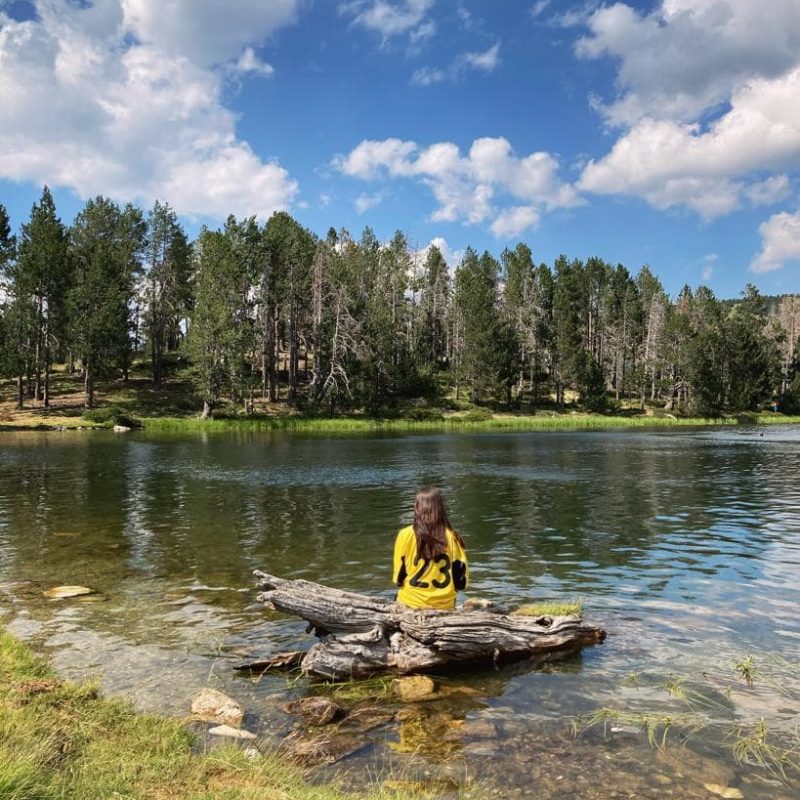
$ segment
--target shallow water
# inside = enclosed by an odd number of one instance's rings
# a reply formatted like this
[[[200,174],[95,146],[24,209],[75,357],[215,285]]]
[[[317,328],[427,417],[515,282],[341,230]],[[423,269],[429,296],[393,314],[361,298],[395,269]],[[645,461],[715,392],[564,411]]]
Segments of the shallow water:
[[[132,697],[138,707],[185,715],[196,689],[209,684],[236,696],[249,710],[248,725],[275,741],[293,733],[298,724],[280,709],[286,699],[325,690],[282,676],[238,678],[231,667],[244,659],[311,644],[300,621],[266,611],[255,599],[250,572],[255,568],[391,597],[390,558],[394,532],[407,521],[415,489],[431,482],[444,487],[452,520],[467,540],[473,584],[468,594],[508,603],[548,598],[583,598],[586,620],[609,630],[606,642],[560,662],[445,677],[443,698],[403,709],[380,685],[375,697],[339,699],[345,704],[368,703],[397,712],[396,720],[357,737],[356,750],[333,769],[354,787],[386,777],[509,797],[711,797],[716,788],[738,788],[746,798],[797,797],[799,774],[735,761],[732,744],[763,718],[777,754],[798,747],[800,705],[800,429],[777,427],[624,432],[524,433],[331,438],[276,432],[164,435],[73,432],[0,434],[0,612],[10,629],[49,655],[65,676],[100,675],[106,692]],[[661,727],[650,738],[634,717],[616,718],[573,735],[573,723],[601,708],[674,718],[663,747]],[[41,591],[60,584],[84,584],[99,590],[96,596],[65,601],[46,601]],[[753,687],[734,668],[752,653],[757,670]]]

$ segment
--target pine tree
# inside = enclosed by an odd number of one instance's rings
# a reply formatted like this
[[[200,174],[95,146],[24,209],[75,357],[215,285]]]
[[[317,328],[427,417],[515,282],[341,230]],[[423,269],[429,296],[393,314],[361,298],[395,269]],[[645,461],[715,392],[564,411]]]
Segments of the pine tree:
[[[726,322],[725,333],[728,360],[726,373],[728,378],[727,403],[731,410],[758,410],[775,396],[780,374],[780,353],[776,343],[767,331],[767,309],[763,298],[752,284],[748,284],[743,293],[743,300],[734,306]]]
[[[50,401],[50,373],[56,349],[64,349],[67,321],[66,300],[71,278],[67,232],[57,215],[54,201],[49,190],[45,185],[40,201],[33,206],[29,221],[22,226],[16,262],[11,271],[11,291],[18,302],[17,311],[20,316],[19,331],[30,337],[26,345],[28,352],[28,371],[32,379],[33,396],[47,407]]]
[[[478,402],[485,398],[488,389],[495,389],[499,383],[508,378],[506,357],[508,352],[506,335],[501,330],[501,323],[497,306],[497,279],[499,271],[498,263],[487,251],[479,258],[474,250],[468,247],[455,275],[454,305],[457,323],[456,386],[458,391],[462,382],[469,387],[471,402]]]
[[[94,404],[95,383],[98,377],[111,375],[115,369],[127,371],[132,357],[131,331],[133,327],[131,311],[137,278],[141,273],[141,257],[145,248],[146,226],[141,211],[129,204],[123,209],[103,196],[89,201],[77,217],[71,232],[71,250],[75,273],[69,296],[71,339],[74,348],[81,360],[84,374],[85,406],[90,409]]]
[[[152,378],[154,386],[160,386],[162,379],[164,354],[170,349],[176,349],[180,335],[180,321],[187,313],[190,297],[189,285],[191,266],[191,253],[186,235],[178,221],[177,216],[168,204],[162,204],[157,200],[148,215],[146,256],[148,268],[144,293],[145,311],[145,329],[150,346]]]
[[[252,355],[255,340],[253,316],[250,301],[254,242],[259,238],[257,230],[253,237],[253,219],[240,223],[230,216],[223,231],[202,230],[197,245],[197,268],[195,278],[195,300],[185,348],[193,364],[193,382],[203,401],[203,418],[211,416],[227,395],[238,401],[245,397],[253,384]]]

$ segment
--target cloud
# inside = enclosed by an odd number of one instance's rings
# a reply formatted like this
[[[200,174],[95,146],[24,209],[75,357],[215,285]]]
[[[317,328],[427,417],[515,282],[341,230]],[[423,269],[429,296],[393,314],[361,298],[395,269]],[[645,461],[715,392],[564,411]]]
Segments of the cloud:
[[[762,239],[762,247],[751,263],[750,270],[756,273],[762,273],[777,270],[783,268],[787,262],[800,261],[800,212],[792,214],[784,212],[772,216],[758,228]]]
[[[379,192],[371,195],[363,193],[357,197],[354,203],[355,208],[358,214],[362,214],[371,209],[376,207],[382,203],[385,197],[384,192]]]
[[[38,19],[19,22],[4,16],[0,30],[0,108],[0,177],[67,187],[84,198],[101,193],[118,200],[151,202],[157,197],[168,200],[181,214],[216,217],[257,213],[262,216],[289,205],[299,191],[296,183],[279,164],[262,160],[247,143],[235,137],[235,116],[222,102],[223,79],[231,68],[266,74],[270,68],[258,59],[252,46],[293,18],[297,0],[280,0],[266,5],[255,0],[233,0],[223,6],[210,0],[175,0],[169,4],[153,0],[99,0],[93,5],[79,5],[63,0],[38,0]]]
[[[702,267],[701,274],[702,280],[706,282],[710,281],[713,276],[716,263],[718,262],[719,258],[718,254],[714,253],[711,253],[704,256],[700,262]]]
[[[578,40],[576,50],[577,56],[588,59],[610,56],[618,61],[617,85],[621,96],[601,108],[609,122],[616,125],[632,125],[645,116],[659,119],[690,120],[725,101],[738,86],[755,78],[776,79],[800,63],[800,18],[796,0],[771,0],[766,3],[755,3],[750,0],[716,0],[710,3],[691,0],[663,0],[654,11],[646,15],[623,3],[602,7],[588,17],[589,34]]]
[[[246,47],[236,63],[236,71],[243,74],[252,73],[267,77],[271,77],[275,71],[271,65],[259,59],[256,55],[253,47]]]
[[[493,222],[491,226],[492,233],[498,238],[515,238],[527,230],[536,228],[540,221],[540,213],[536,208],[528,206],[518,206],[503,211]]]
[[[469,71],[477,71],[487,73],[494,71],[500,63],[499,51],[500,43],[498,42],[485,51],[461,53],[446,68],[432,67],[423,67],[416,70],[412,75],[410,82],[414,85],[426,87],[436,83],[447,81],[455,82],[459,80]]]
[[[446,72],[439,68],[424,67],[417,69],[411,76],[411,84],[424,87],[447,80],[448,76]]]
[[[429,244],[420,250],[418,254],[417,260],[419,264],[424,264],[429,251],[432,247],[436,247],[440,252],[446,263],[450,272],[453,273],[463,258],[464,249],[453,249],[443,237],[436,237],[431,240]]]
[[[464,64],[468,67],[485,72],[491,72],[500,64],[499,53],[500,43],[498,42],[485,51],[481,52],[466,53],[463,57]]]
[[[427,14],[434,4],[434,0],[401,0],[397,3],[386,0],[352,0],[339,5],[340,13],[352,16],[354,23],[380,34],[384,40],[407,33],[411,36],[412,42],[417,42],[432,35],[435,29],[432,22],[426,19]]]
[[[260,43],[279,28],[294,21],[299,3],[295,0],[230,0],[223,2],[216,0],[103,0],[98,4],[112,7],[119,4],[123,10],[126,29],[142,44],[149,45],[168,55],[182,56],[201,66],[212,66],[237,58],[241,52],[243,45]]]
[[[799,67],[778,78],[754,79],[737,88],[730,99],[730,109],[704,130],[700,124],[645,118],[637,122],[630,131],[620,137],[607,155],[586,165],[579,182],[580,189],[600,194],[628,194],[642,197],[657,209],[686,204],[708,220],[736,209],[748,190],[746,179],[752,172],[794,168],[800,165],[800,117],[796,110],[800,94],[800,71]],[[750,188],[751,198],[776,197],[784,183],[779,179]]]
[[[517,157],[506,138],[476,138],[465,156],[453,142],[440,142],[421,149],[415,142],[393,138],[380,141],[364,140],[346,156],[338,156],[333,165],[344,175],[364,180],[412,179],[420,182],[431,191],[439,206],[431,214],[431,221],[477,224],[488,221],[496,227],[497,235],[510,235],[535,225],[542,210],[576,206],[582,202],[574,187],[561,181],[558,175],[558,160],[549,153],[535,152],[523,157]],[[508,207],[508,197],[523,202],[525,207]]]
[[[532,17],[537,18],[541,16],[551,3],[551,0],[537,0],[531,8],[530,13]]]
[[[744,190],[747,197],[753,205],[770,205],[781,201],[787,198],[790,193],[790,182],[788,176],[784,174],[772,176],[766,180],[752,184]]]

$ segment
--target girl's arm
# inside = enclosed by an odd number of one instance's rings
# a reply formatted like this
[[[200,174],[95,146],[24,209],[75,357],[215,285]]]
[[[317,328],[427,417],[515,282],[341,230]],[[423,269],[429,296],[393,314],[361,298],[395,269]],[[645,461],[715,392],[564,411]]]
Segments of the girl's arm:
[[[456,541],[454,544],[454,557],[452,565],[452,572],[454,584],[457,591],[461,591],[467,588],[469,579],[468,570],[468,564],[466,552]]]
[[[403,546],[402,537],[399,532],[395,540],[393,562],[393,582],[398,588],[403,586],[407,576],[407,572],[405,562],[405,558],[403,554]]]

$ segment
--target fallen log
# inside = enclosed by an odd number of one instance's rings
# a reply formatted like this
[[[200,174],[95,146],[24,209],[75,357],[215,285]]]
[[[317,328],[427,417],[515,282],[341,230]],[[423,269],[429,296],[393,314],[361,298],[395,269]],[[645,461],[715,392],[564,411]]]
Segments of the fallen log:
[[[346,680],[391,671],[402,673],[424,672],[460,663],[467,665],[490,664],[544,655],[558,651],[573,651],[605,640],[605,630],[584,625],[579,615],[529,617],[507,615],[461,608],[450,611],[411,609],[388,600],[344,591],[308,581],[284,579],[255,570],[257,585],[262,591],[257,597],[271,609],[299,616],[309,622],[309,630],[321,640],[304,655],[300,665],[303,674],[333,680]]]

